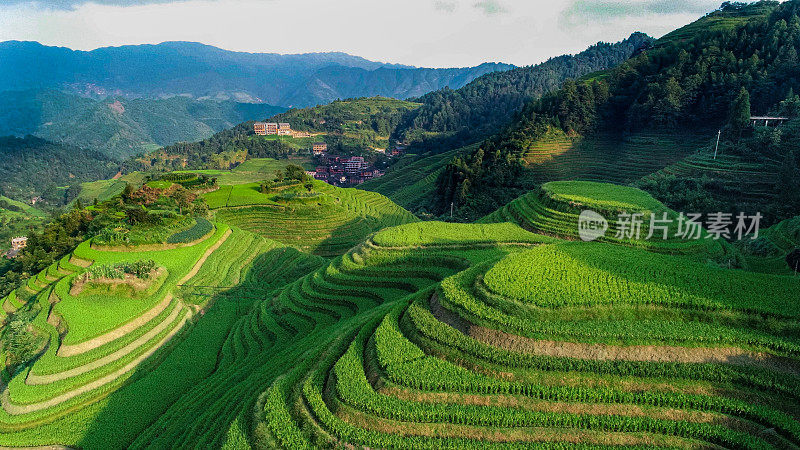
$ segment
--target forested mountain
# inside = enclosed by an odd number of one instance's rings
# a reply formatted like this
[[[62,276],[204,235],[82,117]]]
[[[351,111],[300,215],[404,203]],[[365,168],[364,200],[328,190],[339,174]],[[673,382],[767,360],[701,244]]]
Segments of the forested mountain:
[[[174,169],[179,168],[227,168],[230,164],[240,163],[246,158],[272,157],[282,158],[301,150],[308,152],[312,141],[323,141],[328,143],[329,149],[348,152],[379,146],[385,147],[392,131],[405,113],[418,107],[417,103],[381,97],[369,97],[334,101],[329,104],[309,108],[293,109],[267,119],[276,122],[288,122],[293,130],[310,132],[312,137],[254,136],[253,121],[243,123],[198,142],[181,142],[150,153],[139,160],[148,168]]]
[[[408,112],[416,110],[420,105],[416,103],[382,97],[370,97],[335,101],[329,104],[311,108],[295,109],[274,116],[271,120],[277,122],[286,122],[291,123],[293,129],[312,132],[342,132],[350,130],[370,129],[376,133],[387,137],[394,131],[403,115]]]
[[[118,163],[99,152],[51,142],[31,136],[20,138],[9,136],[0,138],[0,188],[5,196],[17,199],[24,199],[41,195],[49,204],[62,205],[75,196],[80,182],[109,178],[121,170]],[[74,186],[72,193],[64,190],[67,186]]]
[[[729,3],[695,23],[664,37],[651,48],[601,76],[566,82],[562,89],[527,105],[516,121],[500,133],[489,139],[469,157],[455,159],[439,179],[440,212],[454,202],[466,216],[478,216],[545,180],[547,176],[532,176],[540,165],[533,156],[543,144],[561,139],[566,144],[555,153],[569,153],[572,162],[587,162],[578,154],[589,148],[598,136],[634,136],[638,133],[658,131],[669,133],[691,130],[705,134],[711,153],[718,128],[724,129],[719,150],[725,158],[712,158],[704,144],[693,160],[650,177],[646,184],[657,194],[675,196],[675,174],[693,174],[685,191],[708,196],[717,202],[706,202],[722,209],[739,207],[756,197],[765,200],[760,204],[773,219],[790,217],[800,211],[797,188],[800,177],[797,161],[800,122],[797,118],[798,98],[794,93],[800,91],[800,1],[782,3],[763,1],[753,4]],[[751,115],[782,114],[794,119],[781,127],[750,127]],[[642,159],[657,160],[669,154],[674,148],[652,145],[649,156],[642,154]],[[578,178],[607,178],[613,168],[599,174],[572,174]],[[763,179],[756,192],[748,192],[744,183]],[[622,156],[610,151],[604,157],[618,166]],[[568,143],[582,136],[583,150]],[[732,172],[734,179],[723,182],[720,176]]]
[[[181,96],[162,99],[110,97],[99,100],[55,90],[0,91],[0,135],[33,135],[52,141],[96,150],[114,158],[121,159],[180,141],[193,141],[203,139],[241,122],[280,113],[286,109],[265,104],[241,103],[230,101],[196,100]]]
[[[601,42],[576,55],[564,55],[553,58],[541,64],[488,74],[476,79],[469,84],[457,90],[446,88],[427,94],[417,100],[424,105],[406,116],[396,132],[398,138],[411,143],[416,143],[425,148],[452,147],[487,136],[497,131],[498,127],[505,125],[525,103],[557,88],[566,80],[579,78],[590,73],[614,67],[650,45],[654,39],[638,31],[625,40],[613,44]]]
[[[422,136],[437,136],[426,143],[440,149],[448,149],[464,140],[475,140],[489,134],[510,120],[514,112],[527,100],[555,88],[566,78],[581,76],[593,71],[613,66],[649,44],[652,39],[640,33],[634,33],[630,38],[615,44],[600,43],[577,55],[560,56],[540,65],[484,75],[463,88],[456,90],[448,88],[420,97],[421,107],[410,107],[411,103],[376,97],[351,99],[310,108],[293,109],[270,120],[290,122],[295,129],[320,133],[363,136],[370,135],[371,139],[361,139],[363,146],[375,146],[377,141],[387,142],[389,137],[399,140],[409,139],[418,143]],[[181,143],[167,147],[160,153],[162,160],[151,158],[149,164],[172,168],[181,167],[185,156],[189,167],[205,167],[210,163],[215,166],[229,162],[233,152],[248,150],[250,157],[261,156],[279,157],[291,152],[292,148],[284,142],[249,139],[248,135],[252,135],[252,123],[245,123],[197,143]],[[339,141],[332,139],[328,145],[336,147]],[[213,157],[224,152],[231,154]],[[456,123],[466,124],[459,127]]]
[[[168,42],[156,45],[138,45],[102,48],[87,52],[57,47],[49,47],[33,42],[8,41],[0,44],[0,91],[52,88],[67,89],[86,95],[151,96],[188,95],[192,97],[265,103],[289,107],[301,107],[327,103],[336,99],[378,95],[399,98],[415,97],[444,87],[459,88],[482,74],[510,69],[511,65],[486,63],[473,68],[427,69],[378,63],[342,53],[322,53],[291,55],[234,52],[196,43],[184,42]]]

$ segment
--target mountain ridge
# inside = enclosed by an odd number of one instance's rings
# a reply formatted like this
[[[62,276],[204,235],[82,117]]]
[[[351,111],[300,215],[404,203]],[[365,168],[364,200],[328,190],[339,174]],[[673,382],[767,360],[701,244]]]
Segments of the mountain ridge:
[[[488,72],[512,69],[512,64],[486,63],[474,67],[441,69],[416,67],[377,62],[340,52],[282,55],[274,53],[250,53],[229,51],[212,46],[193,42],[173,41],[163,43],[104,47],[89,51],[72,50],[66,47],[53,47],[30,41],[0,41],[0,59],[7,62],[0,69],[0,91],[49,88],[96,96],[115,95],[134,97],[158,97],[188,95],[196,98],[229,99],[291,107],[313,106],[340,98],[382,95],[403,98],[415,97],[446,86],[457,88]],[[326,85],[330,89],[318,89]]]

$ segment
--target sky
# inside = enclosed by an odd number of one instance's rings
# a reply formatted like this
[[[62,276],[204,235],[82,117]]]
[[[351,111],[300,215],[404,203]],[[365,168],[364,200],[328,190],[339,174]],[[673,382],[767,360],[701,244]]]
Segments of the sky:
[[[717,8],[722,0],[297,0],[0,0],[0,40],[29,40],[81,50],[90,50],[98,47],[171,41],[194,41],[236,51],[279,53],[296,53],[340,51],[378,61],[426,67],[465,67],[487,62],[503,62],[520,66],[534,64],[565,53],[576,53],[599,41],[616,42],[638,30],[658,37]]]

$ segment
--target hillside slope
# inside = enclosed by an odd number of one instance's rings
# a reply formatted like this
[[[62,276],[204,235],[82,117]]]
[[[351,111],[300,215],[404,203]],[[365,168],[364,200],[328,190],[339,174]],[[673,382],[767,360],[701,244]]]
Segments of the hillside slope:
[[[459,148],[442,153],[416,155],[411,153],[392,165],[385,175],[359,185],[358,189],[377,192],[386,196],[403,207],[416,212],[426,212],[434,207],[433,201],[435,197],[436,182],[446,166],[455,156],[468,153],[475,149],[475,144],[463,148]]]
[[[53,343],[39,360],[10,379],[0,413],[0,445],[42,445],[53,442],[86,448],[173,446],[300,448],[363,446],[374,448],[461,448],[597,446],[786,448],[800,444],[796,385],[800,377],[800,349],[795,302],[800,283],[796,278],[715,268],[681,258],[601,243],[565,242],[528,232],[512,224],[449,224],[425,221],[382,230],[342,256],[327,263],[246,232],[221,226],[196,247],[122,255],[85,244],[32,285],[22,300],[43,306],[35,322]],[[96,265],[122,258],[148,257],[168,266],[170,275],[158,292],[180,284],[179,295],[147,297],[153,308],[117,293],[117,312],[134,315],[137,327],[121,325],[118,339],[110,341],[75,313],[86,295],[69,291],[69,281],[92,259]],[[11,313],[21,306],[17,297],[3,299]],[[54,295],[58,315],[46,315]],[[140,362],[133,371],[127,361]]]
[[[109,178],[120,170],[119,163],[98,152],[55,143],[30,136],[19,138],[9,136],[0,138],[0,188],[9,197],[28,200],[32,197],[41,195],[50,203],[57,206],[65,203],[64,192],[56,191],[57,187],[73,186],[77,187],[82,182]]]
[[[182,97],[159,99],[112,97],[97,100],[52,90],[0,91],[0,135],[33,135],[55,142],[96,150],[119,160],[176,142],[201,140],[244,121],[256,119],[281,112],[286,109],[265,104],[238,103],[231,101],[200,101]]]
[[[525,103],[556,89],[567,79],[576,79],[593,72],[612,68],[649,46],[654,40],[643,33],[633,33],[629,38],[616,43],[599,43],[575,55],[564,55],[552,58],[544,63],[481,76],[459,90],[445,89],[432,92],[418,99],[424,106],[406,115],[394,134],[398,139],[415,144],[427,150],[436,150],[444,146],[452,148],[474,141],[494,133],[502,126],[506,124]]]
[[[602,169],[588,172],[571,171],[577,179],[630,183],[664,169],[655,181],[639,184],[675,208],[691,204],[706,212],[723,210],[755,213],[758,207],[772,222],[796,215],[800,209],[800,199],[791,188],[800,178],[800,164],[797,159],[798,107],[800,101],[795,93],[800,86],[797,69],[797,38],[800,34],[800,1],[782,3],[731,4],[656,42],[654,47],[602,75],[565,83],[562,89],[529,104],[514,123],[486,141],[471,156],[452,161],[439,181],[438,213],[446,211],[452,202],[461,207],[464,218],[476,218],[509,201],[509,193],[521,193],[547,180],[549,159],[529,158],[537,147],[546,147],[552,136],[582,140],[581,148],[554,148],[555,153]],[[608,136],[618,141],[643,139],[637,145],[642,151],[631,161],[614,147],[607,147]],[[779,128],[750,125],[750,117],[764,114],[783,115],[792,119]],[[686,189],[677,189],[673,174]],[[721,137],[719,148],[714,147],[719,130]],[[710,22],[726,25],[704,26]],[[715,149],[721,157],[714,161]],[[677,199],[674,193],[687,194]]]
[[[283,158],[294,156],[309,157],[312,143],[320,141],[327,142],[329,151],[348,154],[352,153],[374,157],[378,156],[370,148],[388,148],[390,134],[404,113],[419,107],[417,103],[383,97],[367,97],[333,101],[329,104],[307,108],[298,108],[261,120],[279,121],[289,123],[293,130],[307,132],[311,137],[292,137],[273,135],[255,136],[252,121],[242,123],[198,142],[173,144],[153,152],[138,160],[146,166],[167,169],[227,169],[231,164],[235,165],[251,158]]]
[[[338,188],[315,180],[310,191],[298,185],[278,188],[266,193],[260,193],[258,183],[222,187],[218,190],[204,195],[217,220],[298,248],[303,251],[323,256],[339,256],[360,242],[371,233],[382,228],[417,221],[416,217],[380,194],[353,189]]]

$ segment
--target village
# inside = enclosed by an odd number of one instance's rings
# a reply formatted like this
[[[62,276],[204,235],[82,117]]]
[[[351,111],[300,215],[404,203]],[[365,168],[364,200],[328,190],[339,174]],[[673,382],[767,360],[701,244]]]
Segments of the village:
[[[327,143],[321,141],[312,143],[310,151],[317,164],[316,169],[307,171],[308,175],[332,185],[343,187],[358,185],[367,181],[384,175],[385,171],[378,168],[371,164],[362,156],[345,156],[329,153]],[[292,130],[291,125],[287,123],[256,122],[253,129],[255,134],[259,136],[275,135],[301,138],[315,136],[308,132]],[[397,144],[391,151],[381,148],[372,148],[371,150],[389,157],[396,157],[401,155],[405,149],[405,145]]]

